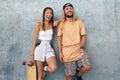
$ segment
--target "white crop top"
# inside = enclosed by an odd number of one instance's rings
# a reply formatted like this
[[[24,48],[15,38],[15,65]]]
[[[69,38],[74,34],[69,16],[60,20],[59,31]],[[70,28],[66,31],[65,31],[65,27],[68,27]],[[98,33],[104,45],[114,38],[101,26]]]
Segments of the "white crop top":
[[[40,30],[38,39],[41,40],[52,40],[52,37],[53,33],[52,29],[48,29],[50,30],[41,31]]]

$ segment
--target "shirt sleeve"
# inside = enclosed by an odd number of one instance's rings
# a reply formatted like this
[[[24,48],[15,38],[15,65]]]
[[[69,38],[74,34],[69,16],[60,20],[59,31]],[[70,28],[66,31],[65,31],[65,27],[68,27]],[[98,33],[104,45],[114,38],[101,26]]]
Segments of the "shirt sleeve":
[[[80,34],[82,35],[86,35],[86,32],[85,27],[82,21],[80,23]]]
[[[58,27],[58,31],[57,36],[62,36],[62,28],[61,23]]]

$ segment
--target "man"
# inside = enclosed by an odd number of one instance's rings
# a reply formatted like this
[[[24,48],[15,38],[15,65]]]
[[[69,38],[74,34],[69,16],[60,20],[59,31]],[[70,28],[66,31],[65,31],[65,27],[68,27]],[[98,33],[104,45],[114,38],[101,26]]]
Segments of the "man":
[[[86,40],[86,34],[84,25],[82,21],[78,19],[75,18],[74,9],[73,5],[69,3],[66,3],[63,7],[62,21],[60,23],[58,27],[58,35],[57,33],[58,39],[59,55],[60,60],[63,64],[64,62],[65,70],[66,80],[72,80],[73,76],[75,75],[77,76],[77,80],[82,80],[82,78],[80,76],[91,69],[91,66],[86,56],[84,48]],[[78,68],[81,70],[76,71],[77,69]]]

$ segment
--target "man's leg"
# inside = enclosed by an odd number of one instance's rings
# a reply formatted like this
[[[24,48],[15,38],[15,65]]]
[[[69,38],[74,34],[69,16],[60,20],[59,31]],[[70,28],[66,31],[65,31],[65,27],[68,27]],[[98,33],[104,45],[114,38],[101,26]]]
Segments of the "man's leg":
[[[66,76],[66,80],[72,80],[73,77],[71,76]]]
[[[76,74],[76,64],[75,66],[76,61],[71,61],[73,62],[64,62],[65,70],[66,80],[73,80],[73,76]]]
[[[91,69],[91,65],[88,59],[86,58],[88,57],[82,56],[78,61],[78,65],[81,66],[82,66],[81,69],[77,72],[77,76],[80,76],[85,73]]]
[[[77,80],[83,80],[81,76],[77,76],[77,78],[76,76]]]
[[[76,70],[76,79],[79,80],[83,80],[81,76],[77,76],[77,74],[79,71],[80,70]]]
[[[81,76],[83,74],[87,72],[91,69],[91,66],[84,66],[80,69],[81,70],[77,72],[77,76]]]

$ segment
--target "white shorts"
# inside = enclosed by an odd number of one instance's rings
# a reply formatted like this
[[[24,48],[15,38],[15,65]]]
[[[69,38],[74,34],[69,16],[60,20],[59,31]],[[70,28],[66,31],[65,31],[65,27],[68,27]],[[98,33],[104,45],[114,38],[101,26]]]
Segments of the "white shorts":
[[[53,48],[51,46],[50,42],[46,41],[41,41],[41,42],[35,49],[34,56],[34,60],[43,61],[43,62],[49,58],[53,56],[55,56]]]

